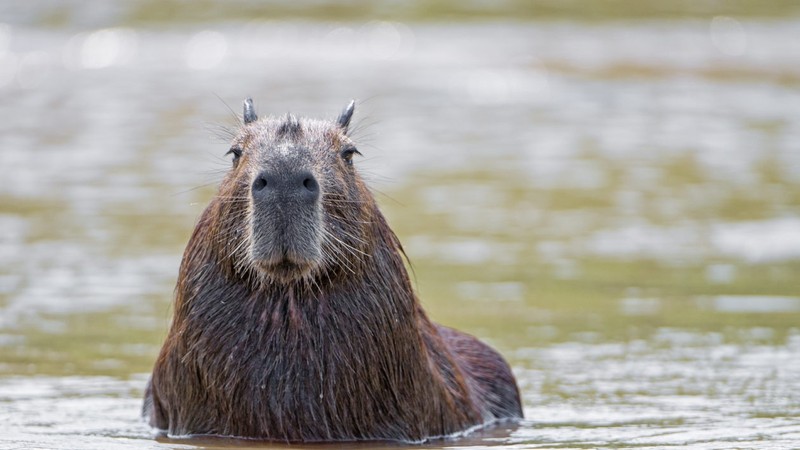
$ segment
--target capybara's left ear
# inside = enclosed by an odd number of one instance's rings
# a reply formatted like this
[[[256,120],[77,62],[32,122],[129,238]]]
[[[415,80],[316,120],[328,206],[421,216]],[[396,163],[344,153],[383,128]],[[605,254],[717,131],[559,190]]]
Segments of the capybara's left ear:
[[[351,100],[351,102],[344,108],[339,117],[337,121],[337,125],[342,129],[344,133],[347,133],[347,130],[354,112],[355,100]]]
[[[247,97],[244,101],[243,108],[243,116],[244,124],[249,124],[257,120],[257,116],[254,109],[253,102],[252,98]]]

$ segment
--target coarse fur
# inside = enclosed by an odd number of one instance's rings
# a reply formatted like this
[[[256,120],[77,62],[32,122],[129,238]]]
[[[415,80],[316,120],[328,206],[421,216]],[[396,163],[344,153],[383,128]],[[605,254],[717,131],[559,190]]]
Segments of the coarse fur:
[[[404,263],[402,247],[352,163],[357,147],[346,133],[355,104],[349,104],[335,122],[301,119],[289,115],[279,118],[257,119],[250,99],[245,102],[243,126],[232,144],[233,166],[197,224],[184,253],[175,292],[173,321],[147,387],[143,415],[151,425],[173,436],[210,434],[295,442],[357,440],[395,440],[416,442],[457,433],[498,419],[522,417],[519,392],[509,366],[498,353],[472,336],[430,322],[414,292]]]

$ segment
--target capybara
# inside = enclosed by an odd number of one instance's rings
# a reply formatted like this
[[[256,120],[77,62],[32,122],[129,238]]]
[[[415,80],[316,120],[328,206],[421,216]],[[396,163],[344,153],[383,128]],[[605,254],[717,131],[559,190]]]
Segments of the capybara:
[[[334,122],[293,117],[257,119],[251,99],[245,100],[243,122],[229,149],[233,162],[218,191],[200,217],[184,252],[175,291],[173,319],[146,390],[143,414],[148,423],[170,436],[219,435],[291,442],[373,440],[416,442],[456,434],[503,419],[523,417],[519,392],[510,367],[496,351],[470,335],[433,323],[422,309],[404,264],[404,250],[354,166],[353,156],[360,154],[348,131],[355,104],[351,102]]]

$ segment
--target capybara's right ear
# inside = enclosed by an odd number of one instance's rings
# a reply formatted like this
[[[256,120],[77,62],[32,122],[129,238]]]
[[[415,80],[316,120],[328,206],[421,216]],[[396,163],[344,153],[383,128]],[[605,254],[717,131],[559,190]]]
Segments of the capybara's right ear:
[[[351,120],[352,116],[354,112],[355,100],[351,100],[351,102],[344,108],[337,121],[337,125],[346,133]]]
[[[243,116],[244,124],[249,124],[257,120],[257,116],[254,110],[252,98],[247,97],[244,101],[243,110]]]

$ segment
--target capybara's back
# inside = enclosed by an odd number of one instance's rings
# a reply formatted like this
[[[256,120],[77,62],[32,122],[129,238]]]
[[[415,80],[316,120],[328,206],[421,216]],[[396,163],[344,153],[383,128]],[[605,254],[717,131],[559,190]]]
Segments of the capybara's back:
[[[258,119],[249,98],[245,103],[243,124],[229,151],[234,162],[217,193],[200,218],[184,253],[175,293],[173,321],[145,394],[144,415],[151,425],[172,435],[211,434],[286,441],[389,440],[416,442],[457,433],[498,419],[522,417],[519,393],[509,366],[497,352],[469,335],[432,323],[425,314],[412,288],[404,263],[402,248],[352,163],[358,151],[347,132],[354,105],[352,101],[335,122],[292,117]]]

